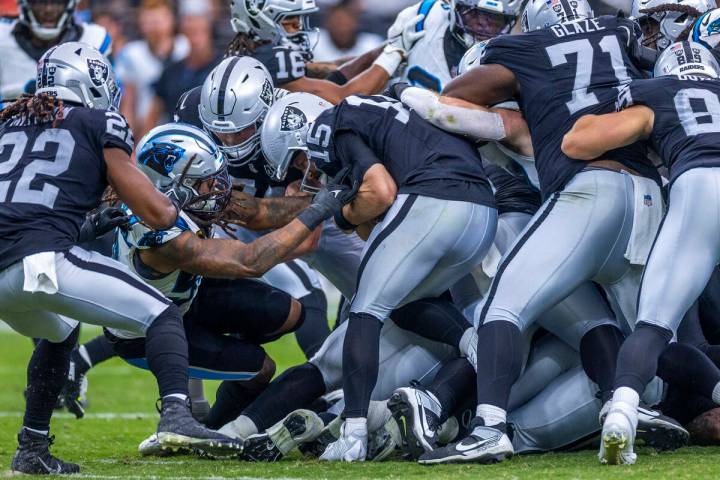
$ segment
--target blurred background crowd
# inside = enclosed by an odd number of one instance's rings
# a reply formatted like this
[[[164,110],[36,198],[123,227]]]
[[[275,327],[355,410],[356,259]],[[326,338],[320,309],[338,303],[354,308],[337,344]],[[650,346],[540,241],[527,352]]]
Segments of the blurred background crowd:
[[[121,110],[128,120],[137,138],[159,123],[167,121],[182,93],[202,83],[205,77],[222,58],[224,50],[234,35],[230,23],[230,0],[80,0],[76,15],[80,21],[97,23],[106,28],[112,37],[114,65],[124,91]],[[320,8],[311,24],[318,29],[314,51],[315,61],[324,62],[357,55],[375,47],[384,41],[387,30],[400,10],[421,0],[315,0]],[[594,0],[593,5],[597,13],[614,13],[623,7],[624,0]],[[12,17],[17,15],[16,0],[0,0],[0,16]]]

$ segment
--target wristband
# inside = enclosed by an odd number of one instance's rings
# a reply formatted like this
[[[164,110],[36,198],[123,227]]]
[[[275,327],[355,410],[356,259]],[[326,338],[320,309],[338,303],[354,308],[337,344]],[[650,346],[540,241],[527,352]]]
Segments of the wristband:
[[[402,55],[399,50],[386,46],[382,53],[377,58],[372,64],[383,68],[387,73],[391,78],[402,62]]]
[[[342,209],[340,211],[336,212],[334,216],[334,220],[339,229],[346,231],[351,230],[355,230],[357,226],[353,224],[346,219],[343,214]]]
[[[348,81],[347,77],[338,69],[333,71],[327,75],[325,79],[334,83],[338,85],[345,85]]]
[[[303,223],[311,232],[326,220],[332,216],[332,212],[329,210],[315,203],[309,206],[296,217],[301,223]]]

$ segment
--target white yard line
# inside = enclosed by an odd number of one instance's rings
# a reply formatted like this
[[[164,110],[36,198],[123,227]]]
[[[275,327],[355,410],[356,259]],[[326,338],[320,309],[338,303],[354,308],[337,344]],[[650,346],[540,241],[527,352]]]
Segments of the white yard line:
[[[118,420],[124,420],[154,418],[159,418],[157,413],[149,412],[127,412],[123,413],[105,412],[96,412],[92,413],[86,413],[84,419]],[[22,418],[25,413],[18,411],[0,411],[0,418]],[[76,419],[73,414],[66,412],[57,412],[53,414],[53,418],[70,419]]]

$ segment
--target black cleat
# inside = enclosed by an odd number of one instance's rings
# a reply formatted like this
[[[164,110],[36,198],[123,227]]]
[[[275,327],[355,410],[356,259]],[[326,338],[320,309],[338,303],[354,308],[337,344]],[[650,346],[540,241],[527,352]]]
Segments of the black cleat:
[[[315,413],[309,410],[300,409],[290,413],[281,421],[269,428],[263,433],[252,435],[245,439],[244,447],[241,459],[248,461],[261,461],[272,462],[277,461],[300,444],[314,441],[323,430],[323,422]]]
[[[437,432],[440,427],[440,421],[441,405],[422,388],[406,387],[395,390],[388,402],[388,407],[396,421],[400,431],[401,439],[401,447],[406,459],[416,460],[425,453],[433,451],[437,446]]]
[[[65,407],[78,419],[84,418],[86,402],[83,397],[86,389],[86,380],[84,374],[80,374],[77,370],[75,361],[71,360],[68,373],[68,377],[59,396]]]
[[[52,444],[54,440],[54,436],[45,435],[22,428],[18,435],[18,447],[12,460],[11,467],[12,473],[17,473],[37,475],[73,474],[81,472],[79,465],[71,463],[67,463],[55,457],[50,453],[49,448]]]
[[[161,416],[157,431],[158,442],[163,450],[175,451],[185,449],[191,449],[197,453],[212,458],[225,458],[239,455],[242,451],[243,445],[242,440],[236,440],[204,427],[196,420],[192,416],[189,405],[189,399],[184,400],[172,397],[168,397],[162,400]]]
[[[437,448],[420,456],[419,463],[426,465],[469,462],[486,464],[502,462],[512,457],[514,452],[512,444],[504,430],[504,424],[500,429],[496,426],[488,427],[484,426],[482,421],[476,418],[470,425],[472,429],[469,436],[456,443],[452,443],[444,447]]]

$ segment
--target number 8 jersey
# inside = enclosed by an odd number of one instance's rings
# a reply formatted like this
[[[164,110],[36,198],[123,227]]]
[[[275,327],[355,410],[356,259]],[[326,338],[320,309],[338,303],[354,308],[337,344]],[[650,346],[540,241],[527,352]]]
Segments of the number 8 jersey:
[[[633,82],[620,92],[617,105],[624,108],[634,105],[644,105],[654,111],[654,124],[649,140],[668,168],[671,183],[684,172],[693,168],[712,167],[720,167],[720,80],[693,76],[663,77]]]
[[[130,154],[133,148],[132,135],[124,118],[118,113],[82,107],[72,107],[65,105],[63,113],[64,117],[54,129],[52,123],[35,124],[21,117],[16,117],[0,125],[0,271],[26,256],[45,251],[64,251],[75,245],[86,213],[99,205],[103,193],[108,184],[103,148],[119,148]]]
[[[596,18],[579,20],[521,34],[499,36],[490,41],[481,62],[485,64],[500,64],[513,72],[520,86],[519,102],[530,129],[541,189],[544,197],[561,189],[574,175],[587,166],[587,162],[572,160],[561,152],[562,139],[579,117],[585,114],[600,114],[614,111],[619,87],[644,76],[634,61],[638,46],[639,28],[635,22],[622,18],[604,16]],[[651,178],[656,178],[657,174],[645,158],[645,149],[641,143],[632,145],[606,153],[603,158],[617,161]]]

